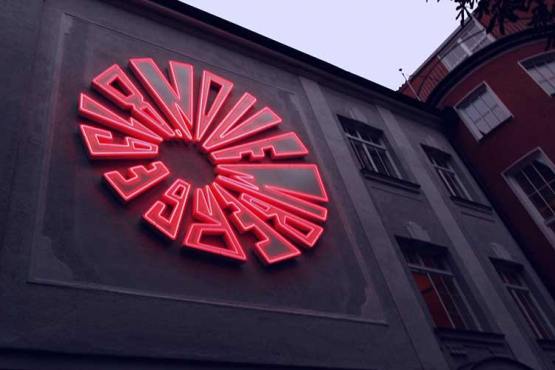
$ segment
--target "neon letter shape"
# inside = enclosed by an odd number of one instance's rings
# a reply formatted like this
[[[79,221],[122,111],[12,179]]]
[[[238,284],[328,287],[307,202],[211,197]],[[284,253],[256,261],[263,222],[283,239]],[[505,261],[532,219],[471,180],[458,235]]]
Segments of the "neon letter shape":
[[[228,114],[214,130],[202,145],[202,151],[209,152],[227,146],[235,142],[263,131],[275,126],[281,123],[282,119],[268,107],[262,109],[239,124],[239,121],[256,102],[256,98],[249,93],[245,93]]]
[[[154,144],[130,137],[124,137],[124,142],[120,144],[114,143],[113,135],[110,131],[101,129],[83,124],[80,124],[80,131],[87,148],[90,159],[142,159],[155,157],[158,153],[158,146]]]
[[[237,199],[215,182],[212,186],[218,200],[222,208],[231,210],[230,218],[235,227],[242,233],[251,232],[258,240],[255,244],[255,253],[264,264],[273,264],[299,256],[301,253],[294,245],[258,217]]]
[[[266,152],[269,152],[272,159],[285,159],[302,157],[310,154],[296,133],[291,132],[280,135],[272,136],[267,138],[247,143],[218,150],[210,153],[209,158],[212,163],[218,164],[238,162],[248,156],[250,161],[261,160],[266,156]]]
[[[147,210],[143,216],[144,220],[152,226],[166,237],[172,240],[176,239],[183,216],[191,186],[190,184],[181,179],[177,179],[166,191],[163,195],[161,200],[157,201]],[[163,215],[166,211],[167,206],[172,208],[170,213],[167,217]]]
[[[127,202],[150,189],[162,181],[171,174],[165,165],[160,161],[158,161],[151,164],[149,169],[141,165],[128,168],[127,173],[127,178],[118,171],[113,171],[104,173],[103,178],[112,188],[123,202]]]
[[[137,78],[173,126],[180,131],[186,140],[192,140],[193,122],[193,94],[194,70],[192,65],[173,61],[169,62],[170,83],[151,57],[150,58],[130,59],[130,65],[132,70]]]
[[[190,226],[183,244],[185,246],[239,261],[246,261],[247,258],[234,231],[228,221],[226,216],[220,207],[210,187],[207,186],[203,189],[197,189],[195,195],[194,202],[193,217],[203,223],[195,223]],[[226,248],[216,245],[212,245],[202,242],[203,236],[222,236]]]
[[[208,129],[211,125],[215,118],[215,117],[222,107],[233,88],[233,83],[208,71],[203,71],[199,103],[197,114],[197,123],[194,134],[195,136],[194,141],[200,142]],[[208,107],[207,107],[212,87],[212,83],[218,85],[219,89],[209,109]]]
[[[175,137],[175,133],[150,103],[146,102],[141,92],[118,65],[113,65],[93,79],[92,86],[102,94],[109,100],[124,110],[131,111],[131,114],[152,130],[165,139],[171,139]]]
[[[137,120],[131,117],[128,121],[122,117],[92,98],[82,93],[80,94],[79,109],[79,114],[84,117],[110,128],[117,130],[125,134],[147,141],[155,143],[159,143],[163,141],[162,138],[143,125]]]
[[[216,180],[220,185],[241,193],[246,193],[303,217],[313,220],[326,221],[328,212],[326,208],[313,202],[328,202],[329,198],[325,190],[321,176],[316,165],[312,164],[225,164],[217,166],[216,170],[219,175]]]
[[[323,228],[318,225],[263,201],[247,194],[242,194],[240,197],[241,201],[245,204],[260,218],[268,222],[272,222],[275,229],[293,241],[307,248],[313,248],[323,232]]]

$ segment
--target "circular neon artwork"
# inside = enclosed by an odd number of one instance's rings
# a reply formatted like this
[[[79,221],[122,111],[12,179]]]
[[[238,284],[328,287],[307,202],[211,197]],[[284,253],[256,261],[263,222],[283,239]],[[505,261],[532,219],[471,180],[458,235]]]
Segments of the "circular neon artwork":
[[[327,220],[328,210],[322,205],[329,201],[318,167],[302,160],[310,152],[295,132],[272,134],[272,129],[283,121],[270,107],[255,109],[257,98],[248,92],[235,96],[233,83],[207,70],[203,71],[198,93],[194,90],[194,66],[170,60],[167,76],[150,57],[129,60],[129,67],[138,84],[119,65],[113,65],[93,79],[91,86],[110,102],[110,107],[83,92],[79,98],[79,114],[95,125],[80,123],[80,132],[90,160],[153,160],[149,163],[104,173],[103,180],[122,202],[130,202],[151,189],[158,187],[172,174],[176,179],[166,188],[161,197],[146,209],[142,219],[165,239],[176,240],[181,227],[187,228],[182,246],[236,261],[246,261],[248,257],[238,235],[250,232],[256,239],[253,250],[264,264],[272,264],[300,256],[301,248],[313,248],[323,233],[322,223]],[[188,174],[175,173],[161,160],[156,160],[161,143],[174,141],[193,142],[215,167],[215,180],[208,185],[193,189]],[[187,207],[192,207],[193,222],[182,226]]]

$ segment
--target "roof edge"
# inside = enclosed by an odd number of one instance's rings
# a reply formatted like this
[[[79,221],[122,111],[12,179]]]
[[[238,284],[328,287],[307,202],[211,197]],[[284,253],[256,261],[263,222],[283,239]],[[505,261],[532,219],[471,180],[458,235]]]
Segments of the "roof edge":
[[[203,24],[207,32],[215,34],[219,37],[225,37],[222,32],[245,41],[243,45],[252,49],[254,45],[266,49],[273,58],[276,53],[283,58],[283,62],[290,65],[292,60],[300,67],[310,74],[320,70],[322,78],[328,78],[327,74],[349,82],[365,90],[371,91],[389,99],[394,100],[432,115],[440,116],[439,110],[427,104],[348,71],[315,57],[250,30],[214,15],[177,0],[132,0],[135,4],[165,13],[170,16],[176,12],[196,25]],[[118,2],[129,3],[122,0],[111,0],[111,2]]]

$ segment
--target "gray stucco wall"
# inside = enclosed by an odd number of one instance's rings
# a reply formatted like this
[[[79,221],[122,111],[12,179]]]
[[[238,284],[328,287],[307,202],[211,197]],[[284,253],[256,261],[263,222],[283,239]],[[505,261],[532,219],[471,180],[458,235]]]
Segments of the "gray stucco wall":
[[[554,305],[495,212],[454,204],[426,160],[420,144],[431,145],[451,154],[476,199],[487,206],[487,201],[439,129],[440,119],[369,91],[365,93],[261,52],[227,36],[214,33],[185,19],[168,18],[129,2],[50,0],[4,1],[0,6],[0,48],[7,52],[0,60],[2,115],[0,123],[0,326],[0,367],[9,369],[76,368],[239,368],[450,369],[494,355],[507,356],[537,369],[549,367],[539,346],[535,342],[497,278],[488,257],[495,257],[490,243],[502,245],[524,269],[549,316]],[[91,79],[114,62],[126,68],[128,58],[149,56],[165,67],[169,59],[192,63],[197,71],[208,69],[235,82],[236,91],[250,91],[283,117],[282,131],[295,130],[311,151],[306,161],[318,164],[331,199],[325,233],[317,247],[293,263],[267,270],[255,261],[238,267],[181,255],[175,246],[163,247],[136,222],[155,194],[140,203],[122,207],[111,200],[98,180],[109,165],[90,164],[77,137],[77,104],[79,91],[89,91]],[[448,248],[450,263],[484,332],[478,333],[446,333],[436,330],[403,260],[397,237],[411,238],[406,223],[417,223],[428,233],[430,242]],[[397,186],[364,177],[342,131],[338,116],[349,117],[383,131],[404,179],[417,187]],[[184,156],[182,171],[193,164]]]

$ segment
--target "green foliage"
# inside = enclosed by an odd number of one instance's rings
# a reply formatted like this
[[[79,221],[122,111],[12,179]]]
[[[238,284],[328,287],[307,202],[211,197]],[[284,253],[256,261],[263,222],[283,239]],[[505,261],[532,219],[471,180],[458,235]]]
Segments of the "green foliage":
[[[554,43],[555,39],[555,28],[553,27],[555,22],[555,6],[547,4],[546,0],[447,0],[456,2],[457,19],[460,19],[462,25],[464,25],[465,20],[470,17],[472,11],[476,18],[481,19],[485,15],[490,19],[486,29],[489,34],[497,25],[501,34],[505,34],[505,26],[507,22],[516,22],[520,20],[525,16],[528,20],[528,25],[534,29],[539,30],[550,26],[554,29],[550,33],[547,48],[550,48]],[[438,2],[443,0],[436,0]]]

